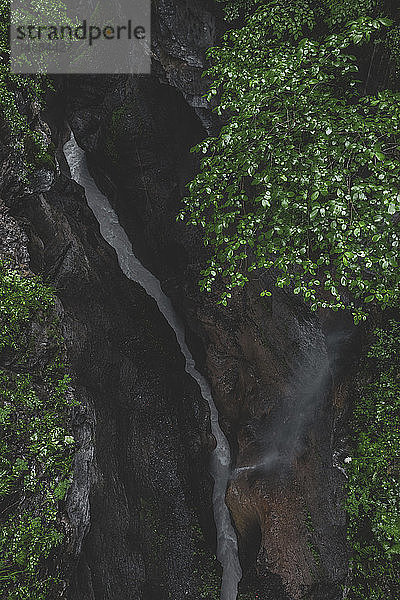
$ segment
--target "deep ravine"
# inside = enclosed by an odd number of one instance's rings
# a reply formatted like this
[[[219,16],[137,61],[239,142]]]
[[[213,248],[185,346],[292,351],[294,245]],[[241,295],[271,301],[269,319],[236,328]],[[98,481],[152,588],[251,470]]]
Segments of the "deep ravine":
[[[238,556],[237,538],[225,500],[226,491],[231,472],[231,460],[229,444],[219,425],[218,414],[208,382],[196,368],[194,360],[186,343],[184,328],[169,299],[162,290],[159,280],[141,264],[133,252],[132,245],[115,212],[107,199],[98,189],[88,170],[85,153],[78,145],[72,133],[70,140],[64,146],[64,153],[70,169],[72,179],[84,188],[88,204],[99,223],[102,237],[115,249],[121,269],[127,277],[141,285],[148,295],[155,300],[159,309],[175,333],[181,351],[185,359],[186,371],[198,384],[203,397],[207,402],[210,409],[211,429],[216,441],[216,447],[212,455],[210,470],[214,480],[213,499],[213,506],[217,535],[217,556],[223,569],[221,600],[235,600],[242,573]]]

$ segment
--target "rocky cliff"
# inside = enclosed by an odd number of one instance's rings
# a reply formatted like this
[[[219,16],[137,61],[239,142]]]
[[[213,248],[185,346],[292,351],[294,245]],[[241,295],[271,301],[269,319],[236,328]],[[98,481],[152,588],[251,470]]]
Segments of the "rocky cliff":
[[[208,85],[198,77],[205,64],[202,52],[220,31],[220,23],[205,4],[194,3],[189,10],[185,2],[155,2],[156,15],[154,68],[152,78],[71,79],[61,83],[66,112],[80,145],[88,152],[92,173],[113,204],[141,259],[157,274],[188,326],[193,350],[209,376],[225,430],[234,453],[236,467],[226,496],[238,534],[244,574],[243,587],[266,597],[332,599],[341,597],[341,584],[345,581],[347,568],[343,498],[344,476],[335,461],[340,459],[341,416],[346,409],[348,386],[342,366],[354,342],[351,322],[322,314],[316,317],[287,294],[276,292],[271,300],[259,297],[264,281],[255,278],[246,291],[236,293],[228,309],[218,306],[217,298],[199,293],[197,283],[206,254],[198,235],[175,220],[182,194],[197,164],[188,149],[216,125],[214,115],[201,98]]]
[[[187,327],[190,346],[200,366],[208,376],[234,458],[232,478],[226,496],[238,537],[243,573],[243,597],[281,600],[340,600],[347,570],[343,493],[344,475],[340,469],[342,426],[351,388],[343,372],[352,370],[347,358],[354,342],[351,322],[324,314],[315,316],[288,294],[278,291],[269,299],[259,297],[264,281],[255,278],[246,290],[236,292],[228,308],[221,307],[216,296],[200,294],[197,283],[206,254],[197,233],[175,220],[184,187],[197,166],[188,149],[219,123],[203,97],[208,83],[200,78],[204,67],[204,52],[219,36],[224,25],[210,1],[158,0],[154,2],[154,60],[152,77],[73,77],[56,79],[56,95],[49,96],[44,128],[57,149],[55,166],[36,169],[30,188],[19,188],[12,176],[18,164],[4,161],[3,202],[19,225],[32,271],[42,274],[57,290],[63,334],[79,405],[73,422],[78,445],[73,482],[66,507],[69,531],[67,575],[70,582],[67,595],[70,600],[217,598],[219,580],[213,559],[215,532],[212,523],[211,490],[208,463],[212,443],[207,408],[194,382],[186,374],[176,340],[151,299],[121,273],[114,253],[101,237],[97,223],[87,207],[82,189],[72,182],[60,149],[71,126],[80,146],[87,151],[92,174],[113,205],[141,260],[158,276]]]
[[[14,239],[27,266],[55,288],[59,303],[59,316],[76,397],[80,404],[75,413],[73,425],[77,447],[73,481],[65,508],[68,544],[64,548],[65,576],[70,583],[67,598],[168,598],[200,598],[205,585],[218,584],[213,557],[215,532],[212,524],[211,483],[208,468],[209,455],[214,443],[210,435],[207,407],[196,385],[184,370],[184,362],[173,334],[153,302],[140,287],[127,280],[120,271],[115,254],[101,236],[98,225],[87,206],[82,189],[71,181],[62,154],[58,152],[53,168],[41,167],[29,175],[33,185],[22,184],[16,175],[18,163],[13,157],[3,164],[2,197],[4,216],[2,227],[4,256],[9,253]],[[50,114],[45,117],[52,126],[54,146],[64,140],[64,129],[58,129]],[[10,148],[4,147],[4,157],[11,157]]]

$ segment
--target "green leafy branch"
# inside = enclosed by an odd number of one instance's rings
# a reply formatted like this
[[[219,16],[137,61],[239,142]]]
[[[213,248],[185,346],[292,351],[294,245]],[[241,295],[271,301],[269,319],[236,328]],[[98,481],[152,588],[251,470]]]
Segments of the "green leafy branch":
[[[191,183],[180,218],[203,229],[205,244],[211,246],[212,255],[201,282],[201,288],[210,292],[216,282],[224,283],[220,302],[226,304],[235,287],[245,285],[252,270],[269,270],[279,288],[287,286],[307,301],[312,308],[351,309],[356,321],[366,318],[368,304],[385,308],[397,304],[399,293],[399,233],[397,213],[400,209],[400,170],[398,136],[400,117],[399,94],[388,90],[364,98],[359,92],[358,69],[350,48],[368,42],[381,28],[390,26],[389,19],[364,17],[350,23],[342,32],[325,36],[319,40],[306,35],[314,26],[313,10],[305,3],[287,6],[275,1],[261,6],[242,29],[228,32],[224,45],[208,51],[212,64],[208,72],[213,81],[208,97],[219,96],[217,111],[226,122],[219,135],[205,140],[193,150],[204,155],[200,172]]]

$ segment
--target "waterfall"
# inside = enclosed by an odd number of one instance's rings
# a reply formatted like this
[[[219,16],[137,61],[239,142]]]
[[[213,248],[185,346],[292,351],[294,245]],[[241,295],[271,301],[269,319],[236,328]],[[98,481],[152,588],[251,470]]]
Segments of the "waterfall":
[[[159,280],[141,264],[135,255],[131,243],[108,199],[100,192],[89,172],[84,151],[78,146],[72,133],[70,140],[64,146],[64,153],[69,166],[72,178],[85,189],[87,202],[98,222],[103,238],[115,249],[121,269],[127,277],[140,285],[156,302],[159,309],[175,333],[181,351],[186,361],[185,370],[198,384],[203,398],[209,405],[211,421],[211,429],[216,441],[216,447],[212,455],[210,471],[214,480],[213,497],[213,507],[217,536],[217,557],[223,569],[221,600],[236,600],[238,585],[242,575],[239,559],[236,534],[231,522],[230,514],[225,502],[226,490],[231,472],[231,460],[229,444],[219,425],[218,412],[213,399],[210,387],[206,380],[196,368],[194,360],[186,343],[184,328],[169,299],[162,290]]]

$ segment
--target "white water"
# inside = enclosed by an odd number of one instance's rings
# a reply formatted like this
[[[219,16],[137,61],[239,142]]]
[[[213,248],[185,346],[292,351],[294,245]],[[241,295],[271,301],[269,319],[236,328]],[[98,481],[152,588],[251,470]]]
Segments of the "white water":
[[[88,170],[85,153],[77,144],[72,134],[70,140],[64,145],[64,153],[69,166],[72,178],[85,189],[87,202],[100,225],[100,230],[104,239],[115,249],[121,269],[127,277],[141,285],[144,289],[156,302],[159,309],[175,333],[180,348],[186,362],[186,371],[199,385],[202,396],[209,404],[211,419],[211,429],[216,441],[216,448],[212,454],[211,471],[214,480],[213,497],[213,506],[217,535],[217,556],[223,569],[221,600],[236,600],[238,585],[242,575],[238,556],[237,539],[225,501],[225,494],[231,471],[231,461],[229,444],[219,425],[218,414],[212,395],[210,387],[205,379],[196,369],[194,360],[185,341],[185,331],[168,297],[163,293],[159,280],[141,264],[134,254],[131,243],[108,200],[97,187]]]

